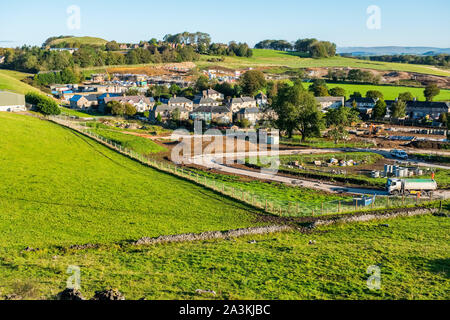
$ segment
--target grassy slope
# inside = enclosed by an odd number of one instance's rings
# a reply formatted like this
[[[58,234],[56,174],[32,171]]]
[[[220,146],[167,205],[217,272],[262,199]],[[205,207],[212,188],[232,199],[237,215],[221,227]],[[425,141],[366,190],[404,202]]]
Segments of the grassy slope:
[[[407,92],[411,92],[417,99],[421,101],[425,101],[424,88],[417,88],[398,86],[378,86],[374,85],[342,84],[327,84],[329,89],[336,87],[340,87],[346,90],[347,98],[356,91],[360,92],[365,97],[366,92],[370,90],[377,90],[383,93],[385,100],[394,100],[398,97],[400,93]],[[434,101],[450,101],[450,90],[441,89],[440,94],[434,98]],[[312,84],[305,84],[305,87],[308,87]]]
[[[258,49],[254,49],[254,56],[251,58],[225,57],[225,62],[206,62],[211,56],[203,56],[201,61],[198,64],[202,67],[206,67],[212,65],[218,65],[233,68],[256,67],[263,67],[282,66],[292,68],[327,67],[344,67],[363,68],[379,70],[391,70],[413,72],[445,76],[450,76],[450,71],[436,68],[432,66],[394,63],[370,61],[365,61],[356,59],[341,57],[336,57],[325,59],[321,59],[301,58],[294,54],[279,51]]]
[[[42,93],[39,89],[33,87],[21,81],[31,75],[29,74],[23,73],[15,71],[5,70],[0,69],[0,90],[7,90],[19,93],[25,94],[31,91]]]
[[[245,206],[237,204],[203,188],[143,166],[68,130],[47,122],[24,116],[0,113],[0,168],[9,168],[0,172],[0,249],[23,248],[27,246],[38,247],[92,243],[108,243],[139,238],[145,236],[152,236],[237,228],[253,225],[254,217]]]
[[[130,299],[202,299],[194,293],[196,289],[213,290],[217,292],[217,299],[449,299],[450,265],[448,253],[450,249],[449,219],[430,216],[402,218],[385,222],[374,222],[321,228],[319,233],[307,234],[293,233],[242,238],[231,241],[213,241],[160,245],[140,248],[136,247],[64,252],[56,250],[42,251],[34,253],[20,253],[3,257],[0,269],[4,294],[18,292],[25,296],[51,298],[64,288],[68,276],[66,272],[68,265],[80,265],[82,291],[87,298],[92,297],[95,291],[110,287],[118,288]],[[381,291],[370,291],[366,285],[369,275],[365,272],[370,265],[378,265],[381,270]],[[315,240],[317,245],[308,245],[309,240]],[[257,244],[250,244],[249,240],[256,240]],[[379,226],[383,223],[388,223],[389,227]]]
[[[93,37],[75,37],[71,38],[63,38],[54,40],[49,44],[51,45],[55,45],[66,41],[71,42],[79,42],[80,44],[93,45],[103,45],[107,43],[108,41],[101,38]]]

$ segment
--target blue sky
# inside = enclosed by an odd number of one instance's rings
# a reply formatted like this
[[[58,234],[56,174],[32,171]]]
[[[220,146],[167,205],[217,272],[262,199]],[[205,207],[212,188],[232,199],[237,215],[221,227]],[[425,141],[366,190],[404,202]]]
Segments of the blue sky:
[[[162,38],[165,34],[186,31],[194,32],[199,31],[210,33],[214,42],[228,42],[232,40],[246,42],[252,45],[261,40],[268,39],[283,39],[291,41],[299,38],[310,37],[332,41],[341,46],[388,46],[392,45],[450,47],[450,1],[446,0],[368,0],[307,0],[224,0],[220,1],[192,0],[172,0],[168,1],[140,0],[129,1],[117,0],[42,0],[38,1],[26,0],[3,3],[0,12],[0,46],[41,45],[48,37],[57,35],[96,36],[121,42],[136,42],[153,38]],[[365,24],[369,16],[366,11],[370,5],[378,5],[381,10],[381,30],[369,30]],[[70,30],[67,26],[67,8],[73,4],[81,8],[81,30]]]

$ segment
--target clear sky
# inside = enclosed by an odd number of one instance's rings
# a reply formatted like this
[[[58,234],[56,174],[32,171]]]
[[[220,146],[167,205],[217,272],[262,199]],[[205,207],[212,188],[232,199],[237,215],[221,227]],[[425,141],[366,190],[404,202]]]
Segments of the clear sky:
[[[40,45],[50,36],[66,35],[85,36],[96,36],[120,42],[136,42],[153,38],[161,38],[166,34],[186,31],[193,32],[200,31],[209,33],[215,42],[228,42],[232,40],[254,44],[263,39],[283,39],[291,41],[301,38],[312,37],[335,42],[339,46],[419,46],[450,47],[450,0],[444,0],[291,0],[165,0],[136,0],[132,1],[116,0],[22,0],[8,1],[2,0],[0,12],[0,46],[9,47],[19,46],[23,44]],[[367,8],[372,5],[377,5],[381,11],[381,29],[371,29],[367,28]],[[72,5],[77,5],[81,11],[81,22],[79,31],[68,29],[67,21],[70,16],[66,9]]]

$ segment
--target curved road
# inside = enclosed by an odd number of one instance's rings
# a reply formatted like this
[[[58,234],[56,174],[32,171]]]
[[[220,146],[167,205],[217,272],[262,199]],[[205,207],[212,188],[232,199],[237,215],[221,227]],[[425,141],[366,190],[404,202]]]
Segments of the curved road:
[[[256,151],[254,152],[249,152],[227,153],[211,155],[199,155],[183,159],[188,163],[194,164],[217,170],[226,173],[244,176],[248,176],[254,178],[282,183],[289,185],[310,188],[330,192],[340,193],[344,192],[354,194],[366,194],[389,195],[386,191],[372,189],[358,188],[349,188],[326,183],[317,182],[277,175],[277,172],[263,172],[236,168],[223,164],[230,160],[244,159],[248,157],[265,156],[275,156],[269,151]],[[283,150],[278,152],[278,155],[283,155],[316,154],[334,152],[372,152],[380,154],[387,158],[392,158],[388,150],[376,149],[310,149],[301,149],[297,150]],[[430,164],[417,161],[407,161],[410,163],[423,167],[446,169],[450,169],[450,167],[441,165]],[[450,191],[440,191],[436,194],[450,198]]]

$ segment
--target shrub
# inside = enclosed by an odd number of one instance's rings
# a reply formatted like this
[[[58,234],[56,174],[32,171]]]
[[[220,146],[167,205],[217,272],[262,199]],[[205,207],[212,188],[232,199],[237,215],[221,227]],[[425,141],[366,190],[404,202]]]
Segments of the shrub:
[[[25,98],[27,103],[32,104],[36,109],[36,111],[45,115],[58,115],[62,112],[61,111],[57,103],[52,99],[43,95],[38,94],[38,93],[31,92],[27,94],[26,94]]]

